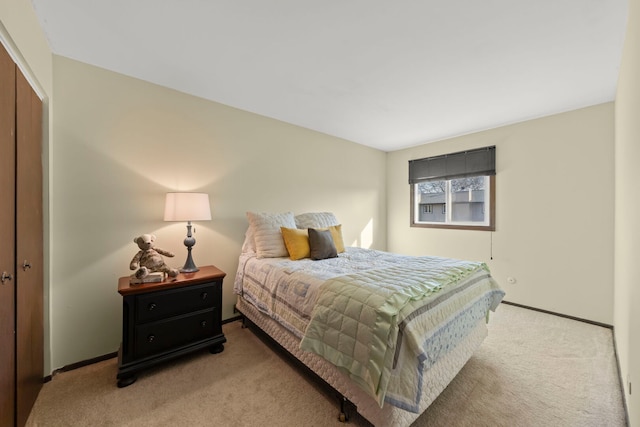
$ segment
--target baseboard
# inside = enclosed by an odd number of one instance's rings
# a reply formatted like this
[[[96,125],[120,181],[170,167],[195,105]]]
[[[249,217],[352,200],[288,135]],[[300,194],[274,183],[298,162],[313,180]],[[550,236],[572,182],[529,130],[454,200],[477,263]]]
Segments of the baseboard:
[[[221,321],[223,325],[229,323],[242,320],[242,316],[240,315],[238,315]],[[234,307],[234,312],[238,312],[235,309],[235,304]]]
[[[533,307],[511,302],[503,300],[502,303],[518,307],[540,312],[565,318],[582,322],[610,329],[614,329],[612,325],[581,318],[555,312]]]
[[[619,380],[620,386],[626,421],[626,426],[630,426],[630,421],[627,402],[627,398],[623,381],[621,368],[618,354],[616,337],[615,332],[615,328],[612,334],[613,338],[614,352],[616,363]]]
[[[116,357],[117,357],[118,352],[113,352],[86,360],[70,364],[58,369],[54,370],[51,375],[44,377],[44,382],[51,381],[52,378],[59,373],[66,372],[73,370],[96,363]]]
[[[53,377],[59,373],[66,372],[90,365],[96,363],[116,357],[117,357],[118,352],[114,352],[86,360],[67,365],[61,368],[54,370],[51,375],[48,375],[43,378],[44,383],[51,381]],[[242,320],[242,316],[236,316],[229,318],[222,321],[222,325],[236,321]]]

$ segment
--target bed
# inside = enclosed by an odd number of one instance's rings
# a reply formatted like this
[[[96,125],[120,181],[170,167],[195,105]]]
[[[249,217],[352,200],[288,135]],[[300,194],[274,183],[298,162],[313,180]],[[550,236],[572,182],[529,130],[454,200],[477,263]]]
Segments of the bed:
[[[331,212],[320,212],[295,215],[291,212],[274,214],[247,212],[249,223],[234,283],[238,311],[341,395],[344,404],[341,417],[347,418],[346,407],[351,407],[375,426],[407,426],[417,419],[450,382],[486,338],[489,312],[496,309],[504,295],[484,263],[434,257],[413,257],[344,245],[340,224]]]

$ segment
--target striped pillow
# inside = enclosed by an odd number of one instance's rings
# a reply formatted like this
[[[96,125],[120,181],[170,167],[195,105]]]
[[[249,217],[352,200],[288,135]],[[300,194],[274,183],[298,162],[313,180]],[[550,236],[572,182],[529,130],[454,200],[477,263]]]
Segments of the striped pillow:
[[[258,258],[286,257],[289,255],[282,236],[280,227],[296,228],[294,216],[293,212],[279,213],[263,213],[247,212],[247,217],[254,236],[256,252]]]

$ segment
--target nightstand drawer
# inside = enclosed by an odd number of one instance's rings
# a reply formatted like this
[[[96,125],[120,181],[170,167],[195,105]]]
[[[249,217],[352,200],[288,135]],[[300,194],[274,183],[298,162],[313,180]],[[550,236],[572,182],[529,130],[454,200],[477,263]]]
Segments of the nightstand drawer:
[[[136,323],[140,323],[154,320],[213,307],[214,303],[215,282],[192,287],[188,289],[175,289],[164,291],[153,292],[136,297]]]
[[[136,326],[135,331],[136,336],[134,354],[136,358],[154,354],[189,343],[208,338],[212,336],[216,330],[220,330],[220,325],[215,325],[217,317],[216,309],[210,309],[191,314],[185,315],[155,322],[148,323]]]

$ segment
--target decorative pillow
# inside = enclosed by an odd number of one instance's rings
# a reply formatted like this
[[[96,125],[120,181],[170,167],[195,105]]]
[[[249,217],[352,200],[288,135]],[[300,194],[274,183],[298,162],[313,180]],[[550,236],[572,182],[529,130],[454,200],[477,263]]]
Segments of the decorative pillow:
[[[330,230],[320,230],[312,228],[308,229],[310,252],[310,258],[314,260],[319,260],[337,257],[337,252]]]
[[[283,239],[280,227],[296,228],[294,216],[292,212],[282,213],[261,213],[247,212],[247,217],[254,236],[257,258],[284,257],[288,256],[288,252]]]
[[[310,249],[307,229],[302,229],[281,227],[281,231],[284,239],[285,245],[289,254],[290,259],[297,260],[304,258],[308,258],[310,255]]]
[[[328,229],[331,233],[337,252],[337,253],[341,253],[345,251],[345,247],[341,230],[341,224],[330,226],[329,225]]]
[[[315,213],[306,213],[300,214],[295,216],[296,227],[301,229],[308,228],[326,228],[330,226],[339,224],[338,220],[333,213],[329,212],[317,212]]]

